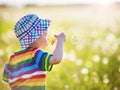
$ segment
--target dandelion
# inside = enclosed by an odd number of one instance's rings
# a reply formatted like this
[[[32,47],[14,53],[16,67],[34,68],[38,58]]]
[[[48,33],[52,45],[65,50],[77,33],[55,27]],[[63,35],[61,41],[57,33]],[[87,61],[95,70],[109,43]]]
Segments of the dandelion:
[[[114,87],[114,90],[118,90],[118,88],[116,87]]]
[[[108,79],[108,75],[106,73],[103,77],[103,83],[107,84],[111,81]]]
[[[106,58],[103,58],[102,63],[104,64],[108,64],[108,58],[104,57]]]
[[[66,84],[65,87],[67,90],[69,87],[69,85]]]
[[[94,55],[93,58],[94,63],[95,62],[99,62],[100,60],[100,56],[98,55]]]
[[[81,71],[82,74],[88,74],[89,70],[87,68],[83,68]]]
[[[103,83],[108,84],[109,83],[109,79],[108,78],[104,78],[106,79],[103,79]]]
[[[106,41],[110,42],[114,42],[116,38],[114,34],[110,33],[106,38]]]

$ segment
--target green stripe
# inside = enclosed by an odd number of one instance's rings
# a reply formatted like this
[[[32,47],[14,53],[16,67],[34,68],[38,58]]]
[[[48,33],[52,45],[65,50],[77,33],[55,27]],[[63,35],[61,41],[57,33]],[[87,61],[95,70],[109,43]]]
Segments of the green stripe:
[[[16,64],[14,65],[10,65],[9,63],[9,67],[14,68],[18,67],[26,63],[32,62],[34,59],[34,57],[31,58],[26,60]]]
[[[2,79],[3,81],[8,82],[8,75],[4,73],[3,72]]]
[[[45,60],[47,55],[46,53],[43,57],[42,62],[42,70],[45,71]]]
[[[14,54],[17,54],[25,51],[27,49],[25,49],[18,51],[14,52]]]
[[[45,71],[49,70],[48,69],[48,66],[47,61],[48,63],[49,54],[47,54],[45,61]]]
[[[32,87],[28,86],[21,86],[12,88],[14,90],[46,90],[45,87],[46,86],[34,86]]]
[[[7,80],[8,80],[8,77],[2,76],[2,79]]]
[[[51,71],[53,65],[50,65],[50,59],[52,55],[50,54],[47,61],[47,70],[50,71]],[[50,68],[49,69],[49,67],[50,67]]]
[[[8,75],[4,73],[3,72],[3,77],[8,78]]]
[[[50,57],[53,55],[49,54],[45,54],[43,57],[42,62],[42,70],[45,71],[51,71],[53,65],[50,65]]]
[[[2,78],[2,79],[4,82],[8,82],[8,79],[6,79]]]

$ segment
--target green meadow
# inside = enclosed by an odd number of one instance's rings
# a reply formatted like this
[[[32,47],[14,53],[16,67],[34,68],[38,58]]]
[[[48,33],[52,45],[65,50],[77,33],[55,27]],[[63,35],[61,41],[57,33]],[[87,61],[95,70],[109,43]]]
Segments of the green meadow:
[[[38,15],[39,17],[44,18],[50,18],[52,21],[48,31],[48,35],[50,42],[54,35],[54,34],[58,34],[61,32],[65,32],[66,34],[66,41],[64,47],[64,56],[62,62],[59,64],[54,66],[51,72],[47,72],[47,80],[46,84],[47,86],[47,90],[120,90],[120,11],[120,7],[118,6],[98,6],[76,5],[66,6],[62,5],[64,6],[37,6],[17,7],[19,8],[13,7],[0,7],[0,79],[2,76],[3,68],[5,63],[7,62],[9,57],[13,52],[18,50],[21,49],[18,39],[15,37],[14,30],[14,26],[17,21],[23,16],[30,13],[34,13]],[[3,83],[1,79],[0,81],[0,90],[10,90],[8,84]],[[44,49],[51,53],[52,53],[55,47],[55,45],[48,44],[50,45]]]

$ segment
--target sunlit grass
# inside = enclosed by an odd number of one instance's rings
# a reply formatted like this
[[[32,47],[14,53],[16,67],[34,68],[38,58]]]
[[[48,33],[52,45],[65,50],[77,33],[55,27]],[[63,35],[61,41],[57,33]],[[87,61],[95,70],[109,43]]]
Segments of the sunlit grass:
[[[10,9],[5,9],[0,11],[1,15],[2,21],[0,21],[0,43],[1,41],[0,48],[0,66],[1,64],[0,70],[2,75],[2,70],[4,65],[11,53],[15,51],[20,49],[20,45],[17,39],[14,34],[13,29],[13,27],[18,18],[22,16],[27,13],[34,12],[42,16],[42,15],[53,19],[53,21],[50,28],[49,27],[48,36],[50,40],[50,43],[55,34],[61,32],[61,31],[66,33],[67,38],[64,46],[64,54],[63,61],[58,65],[54,66],[52,71],[47,73],[47,86],[48,90],[119,90],[120,88],[120,76],[119,78],[120,72],[120,29],[120,19],[118,19],[119,15],[119,11],[113,9],[107,13],[107,10],[105,10],[98,8],[94,8],[82,7],[79,6],[75,7],[63,7],[38,8],[28,8],[28,12],[25,8],[19,9],[21,11],[17,14],[16,15],[17,9],[13,9],[13,11]],[[7,84],[0,82],[0,90],[10,90]],[[55,47],[55,45],[50,45],[45,49],[48,51],[52,53]],[[6,16],[12,17],[14,14],[15,16],[14,20],[11,19]],[[58,9],[56,8],[60,8],[60,12],[58,14]],[[5,15],[9,21],[9,22],[5,19]],[[12,12],[12,14],[9,13]],[[51,9],[52,8],[53,12]],[[70,10],[72,9],[73,11]],[[52,12],[51,14],[50,11]],[[0,77],[1,79],[1,74]]]

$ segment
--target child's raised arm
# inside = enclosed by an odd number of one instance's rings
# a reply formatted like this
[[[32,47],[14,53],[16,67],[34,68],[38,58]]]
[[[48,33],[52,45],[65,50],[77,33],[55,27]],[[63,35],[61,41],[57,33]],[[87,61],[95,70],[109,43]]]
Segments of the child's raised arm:
[[[53,53],[53,55],[50,60],[50,64],[56,64],[60,63],[61,59],[62,61],[63,53],[63,45],[66,38],[65,34],[63,33],[58,34],[60,35],[55,35],[55,36],[57,39],[57,44],[55,49]]]

